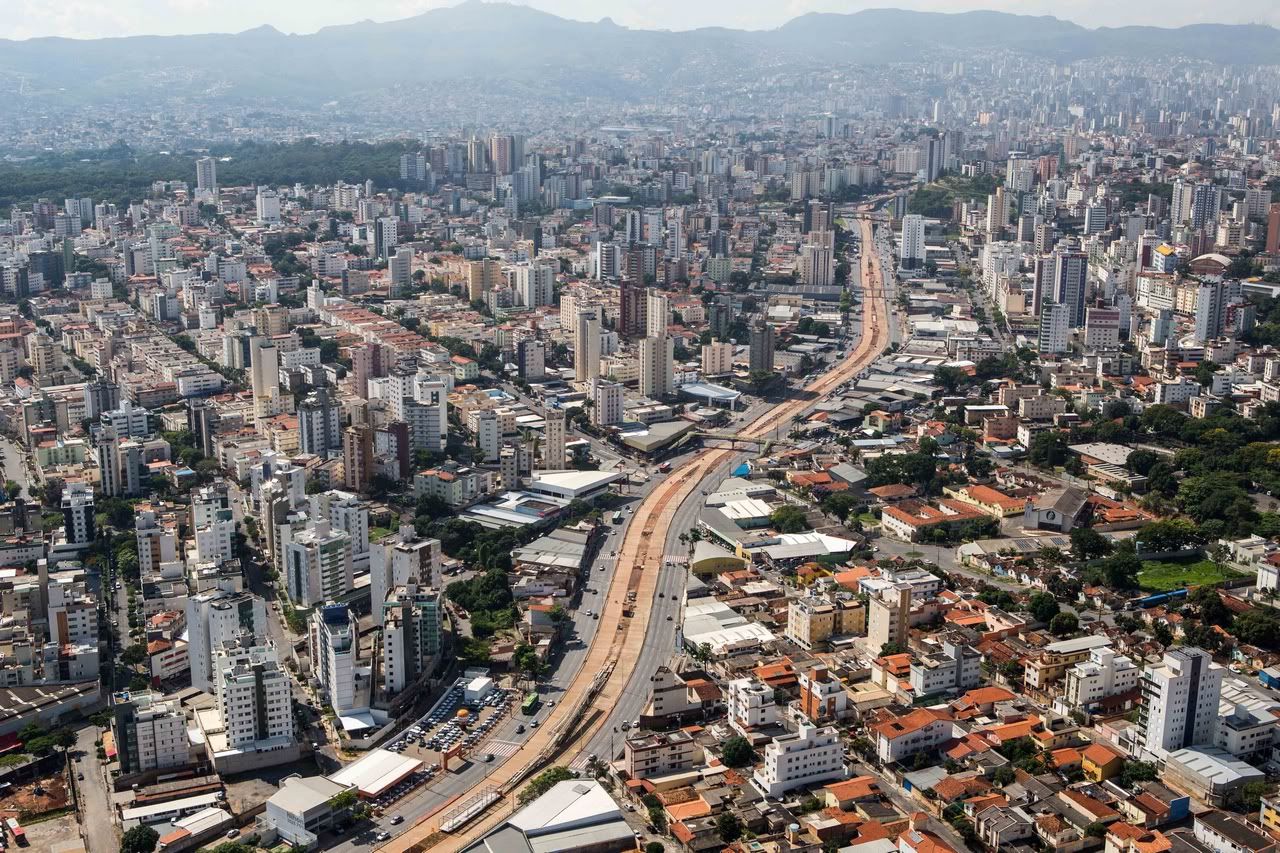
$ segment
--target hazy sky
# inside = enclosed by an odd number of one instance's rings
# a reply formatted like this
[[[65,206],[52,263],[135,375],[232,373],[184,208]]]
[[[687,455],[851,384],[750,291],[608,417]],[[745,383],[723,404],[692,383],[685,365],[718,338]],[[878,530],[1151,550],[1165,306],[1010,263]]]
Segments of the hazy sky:
[[[773,28],[796,16],[813,11],[854,11],[864,8],[895,7],[947,12],[988,9],[1066,18],[1088,26],[1150,25],[1173,26],[1202,22],[1280,24],[1280,3],[1270,0],[1127,0],[854,0],[578,0],[514,0],[561,16],[583,20],[597,20],[607,14],[624,27],[684,29],[713,25],[752,29]],[[326,26],[367,18],[380,21],[395,20],[433,8],[454,4],[452,0],[275,0],[7,0],[0,1],[0,38],[20,39],[41,36],[85,38],[146,34],[236,32],[268,23],[285,32],[307,33]]]

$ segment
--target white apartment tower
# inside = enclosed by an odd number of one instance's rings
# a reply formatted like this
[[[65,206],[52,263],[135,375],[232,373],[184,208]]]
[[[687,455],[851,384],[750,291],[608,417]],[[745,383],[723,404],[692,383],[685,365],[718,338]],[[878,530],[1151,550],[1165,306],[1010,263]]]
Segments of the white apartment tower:
[[[656,337],[646,337],[640,341],[640,393],[644,396],[657,400],[668,396],[674,392],[674,340],[663,335]]]
[[[1214,743],[1218,724],[1220,695],[1224,671],[1206,651],[1193,647],[1167,649],[1161,663],[1146,670],[1141,681],[1142,701],[1138,722],[1139,746],[1149,755],[1162,759],[1169,753],[1187,747]]]

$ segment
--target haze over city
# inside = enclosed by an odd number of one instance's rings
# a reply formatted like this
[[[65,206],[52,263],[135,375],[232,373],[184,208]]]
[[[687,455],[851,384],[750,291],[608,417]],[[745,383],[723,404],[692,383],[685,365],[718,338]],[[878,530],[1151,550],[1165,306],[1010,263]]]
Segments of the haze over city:
[[[894,9],[853,2],[339,2],[166,0],[47,4],[9,0],[0,28],[0,847],[55,853],[536,853],[1269,853],[1280,849],[1280,12],[1271,3],[916,2]]]

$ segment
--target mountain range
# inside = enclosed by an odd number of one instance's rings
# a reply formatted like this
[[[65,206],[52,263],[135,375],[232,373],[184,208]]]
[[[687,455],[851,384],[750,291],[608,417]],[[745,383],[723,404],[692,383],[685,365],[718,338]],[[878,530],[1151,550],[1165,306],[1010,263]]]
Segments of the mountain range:
[[[521,80],[530,85],[581,86],[583,94],[625,93],[629,85],[651,91],[652,80],[712,78],[727,68],[739,73],[791,65],[803,69],[826,63],[854,64],[962,56],[976,49],[998,48],[1066,61],[1096,57],[1127,56],[1148,59],[1180,57],[1240,65],[1280,64],[1280,30],[1262,25],[1196,25],[1173,29],[1134,27],[1090,29],[1054,18],[987,12],[949,14],[882,9],[845,14],[811,13],[765,32],[707,28],[679,32],[629,29],[605,19],[595,23],[568,20],[521,5],[470,1],[396,21],[328,27],[309,35],[288,35],[266,26],[235,34],[130,37],[87,40],[40,38],[21,41],[0,40],[0,83],[21,80],[22,91],[71,98],[169,89],[170,94],[221,87],[232,97],[340,97],[392,86],[447,80]]]

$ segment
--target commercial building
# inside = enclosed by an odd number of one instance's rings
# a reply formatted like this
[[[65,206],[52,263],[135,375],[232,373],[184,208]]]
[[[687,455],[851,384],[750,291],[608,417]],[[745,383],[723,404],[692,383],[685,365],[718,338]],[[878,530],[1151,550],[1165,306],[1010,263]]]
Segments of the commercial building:
[[[276,833],[276,839],[308,850],[318,842],[319,834],[329,829],[342,813],[336,813],[331,802],[340,794],[353,790],[353,786],[340,784],[322,776],[304,777],[294,775],[281,780],[278,790],[267,800],[264,814],[259,820],[259,828]]]

